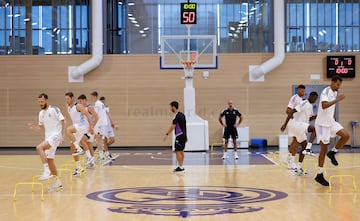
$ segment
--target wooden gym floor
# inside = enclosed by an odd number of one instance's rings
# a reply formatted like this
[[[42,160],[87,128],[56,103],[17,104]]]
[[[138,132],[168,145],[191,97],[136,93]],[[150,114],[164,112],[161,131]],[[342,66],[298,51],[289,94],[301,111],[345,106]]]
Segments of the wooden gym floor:
[[[94,221],[107,220],[146,221],[199,220],[203,221],[262,220],[319,220],[340,221],[360,220],[360,200],[359,191],[354,192],[354,183],[360,186],[360,150],[348,148],[337,154],[339,166],[334,168],[326,158],[326,179],[331,178],[331,190],[314,182],[316,158],[306,156],[305,165],[308,175],[298,177],[294,172],[287,169],[285,163],[286,153],[280,153],[269,150],[263,153],[239,150],[239,160],[235,161],[230,154],[230,158],[224,161],[221,159],[222,153],[219,149],[212,152],[185,152],[185,174],[176,174],[172,172],[176,164],[175,155],[168,149],[150,150],[114,150],[112,154],[117,156],[116,160],[86,171],[85,176],[74,178],[69,171],[73,169],[72,158],[67,150],[59,150],[56,157],[57,168],[62,170],[60,175],[65,189],[59,192],[48,192],[48,182],[43,180],[44,192],[44,201],[41,200],[41,185],[31,185],[33,177],[43,172],[40,160],[34,149],[11,152],[0,150],[0,221],[18,221],[27,220],[46,221],[79,220]],[[13,200],[14,186],[18,183],[30,183],[17,185],[16,201]]]

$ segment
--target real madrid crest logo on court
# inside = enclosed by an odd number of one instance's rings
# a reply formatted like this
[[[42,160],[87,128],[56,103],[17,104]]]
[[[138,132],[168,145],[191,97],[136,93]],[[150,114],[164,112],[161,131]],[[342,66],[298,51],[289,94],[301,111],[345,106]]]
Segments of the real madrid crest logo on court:
[[[265,189],[243,187],[213,186],[202,186],[198,187],[192,186],[165,186],[163,187],[146,187],[130,188],[106,190],[92,193],[87,195],[88,198],[93,200],[117,204],[109,208],[108,211],[119,213],[156,215],[165,216],[183,216],[181,217],[208,215],[231,214],[254,212],[262,210],[267,207],[263,202],[278,200],[288,197],[286,193],[273,190]]]

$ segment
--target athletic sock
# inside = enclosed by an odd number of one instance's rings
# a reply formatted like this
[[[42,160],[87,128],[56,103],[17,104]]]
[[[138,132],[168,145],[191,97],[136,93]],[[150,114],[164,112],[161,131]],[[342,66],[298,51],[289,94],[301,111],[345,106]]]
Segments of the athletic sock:
[[[81,163],[79,159],[77,162],[76,160],[76,165],[77,169],[80,169],[81,167]]]
[[[318,174],[324,173],[322,172],[324,171],[323,167],[318,167]]]
[[[307,143],[306,149],[311,149],[312,145],[312,143]]]
[[[99,151],[99,153],[100,159],[104,158],[104,152],[103,151]]]
[[[302,168],[302,162],[298,162],[298,168]]]
[[[45,163],[43,164],[44,170],[50,171],[48,170],[50,170],[48,164],[49,163]]]
[[[89,150],[86,150],[85,153],[87,157],[87,158],[91,158],[91,154]]]
[[[333,151],[336,153],[338,152],[338,149],[337,149],[334,147],[330,150]]]

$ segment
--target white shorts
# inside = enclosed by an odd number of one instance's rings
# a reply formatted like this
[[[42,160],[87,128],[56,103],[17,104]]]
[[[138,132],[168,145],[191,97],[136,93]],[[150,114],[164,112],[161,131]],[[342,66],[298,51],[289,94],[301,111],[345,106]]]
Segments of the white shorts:
[[[110,126],[112,125],[107,125],[105,128],[105,132],[104,136],[107,138],[115,137],[114,131],[112,127]]]
[[[309,124],[304,122],[300,122],[293,120],[291,120],[288,125],[288,136],[291,137],[295,137],[298,143],[301,143],[307,140],[307,135]]]
[[[93,143],[95,139],[93,138],[95,138],[95,134],[87,133],[86,134],[86,135],[88,138],[87,142]]]
[[[103,137],[106,133],[106,125],[95,125],[94,129],[94,133],[97,134],[103,135]]]
[[[47,158],[52,159],[56,158],[55,157],[55,154],[58,146],[59,146],[61,142],[62,136],[61,134],[54,134],[52,135],[46,139],[46,140],[49,144],[51,147],[49,149],[45,150],[45,154]]]
[[[84,135],[88,132],[89,128],[88,126],[84,125],[82,125],[74,124],[74,126],[76,130],[75,135],[74,133],[75,138],[75,142],[79,143]]]
[[[324,126],[316,124],[315,125],[316,134],[317,138],[317,142],[320,143],[320,141],[325,144],[329,144],[330,142],[330,138],[333,138],[337,136],[336,133],[343,129],[343,128],[338,122],[334,122],[332,125],[328,126]]]

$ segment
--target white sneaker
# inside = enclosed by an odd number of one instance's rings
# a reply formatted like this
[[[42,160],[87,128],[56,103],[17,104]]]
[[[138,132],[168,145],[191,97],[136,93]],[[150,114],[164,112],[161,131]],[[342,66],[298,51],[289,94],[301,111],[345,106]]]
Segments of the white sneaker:
[[[58,178],[48,189],[49,192],[53,192],[57,191],[55,192],[63,191],[63,187],[62,183]]]
[[[74,143],[75,148],[75,152],[72,153],[73,156],[80,155],[86,154],[85,153],[83,149],[82,149],[78,143]]]
[[[302,151],[302,154],[306,155],[315,156],[317,155],[314,153],[313,152],[311,149],[306,148],[306,149]]]
[[[228,158],[228,157],[227,153],[224,153],[222,157],[223,160],[227,158]]]
[[[297,168],[293,171],[299,176],[303,176],[307,174],[307,172],[306,172],[301,168]]]
[[[236,152],[234,155],[235,160],[238,160],[239,158]]]
[[[51,177],[51,173],[50,170],[44,170],[42,174],[38,179],[40,181],[49,179]]]
[[[76,168],[73,174],[73,176],[78,177],[82,175],[85,171],[83,168]]]
[[[297,165],[296,164],[293,160],[289,159],[288,162],[288,169],[294,170],[297,169]]]
[[[90,157],[92,158],[87,158],[86,165],[86,167],[87,169],[91,169],[95,167],[95,161],[94,157]]]

